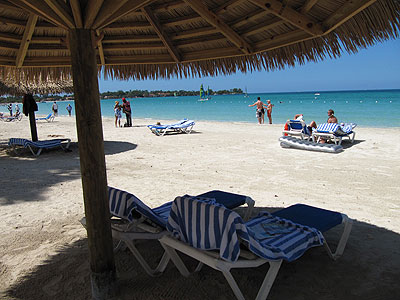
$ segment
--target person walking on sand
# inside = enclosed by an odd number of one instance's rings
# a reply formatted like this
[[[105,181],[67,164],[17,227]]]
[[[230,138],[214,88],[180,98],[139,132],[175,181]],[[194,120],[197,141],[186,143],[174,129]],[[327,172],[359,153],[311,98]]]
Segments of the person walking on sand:
[[[56,102],[55,100],[52,106],[53,115],[56,116],[58,116],[58,106]]]
[[[13,115],[12,113],[13,107],[12,109],[12,104],[10,103],[7,107],[8,111],[9,109],[10,117],[14,116]]]
[[[124,98],[122,98],[123,104],[123,111],[125,114],[126,115],[127,127],[131,127],[132,126],[131,111],[130,102],[128,101]]]
[[[71,115],[72,107],[69,103],[66,108],[66,110],[67,110],[70,117],[71,117]]]
[[[268,98],[267,103],[267,116],[269,120],[269,124],[272,124],[272,107],[275,105],[271,104],[271,102]]]
[[[15,111],[15,116],[18,116],[20,113],[19,105],[17,103],[15,106],[16,113]]]
[[[120,119],[122,118],[121,108],[122,109],[121,105],[119,105],[119,101],[115,101],[114,111],[115,115],[115,127],[119,127],[117,126],[121,127]],[[118,123],[118,126],[117,125]]]
[[[263,110],[265,105],[260,99],[260,97],[258,97],[256,102],[250,105],[247,106],[251,107],[255,106],[257,107],[256,111],[256,115],[259,124],[262,124]]]

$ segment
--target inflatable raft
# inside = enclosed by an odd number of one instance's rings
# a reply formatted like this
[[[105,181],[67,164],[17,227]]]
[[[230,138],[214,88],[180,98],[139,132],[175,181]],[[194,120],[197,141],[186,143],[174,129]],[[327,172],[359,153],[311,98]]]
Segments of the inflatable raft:
[[[288,148],[294,148],[315,151],[326,152],[335,153],[339,152],[343,150],[343,148],[341,145],[329,144],[324,143],[324,144],[314,142],[300,139],[293,137],[287,136],[283,136],[279,138],[279,139],[281,147]]]

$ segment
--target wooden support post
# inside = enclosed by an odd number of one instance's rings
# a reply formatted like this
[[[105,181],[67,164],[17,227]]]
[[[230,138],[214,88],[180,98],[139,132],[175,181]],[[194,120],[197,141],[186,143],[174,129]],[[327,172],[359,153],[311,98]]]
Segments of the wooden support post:
[[[36,112],[32,111],[30,112],[29,113],[29,117],[31,133],[31,137],[33,142],[38,141],[37,129],[36,124],[35,113]]]
[[[73,78],[77,127],[84,203],[87,226],[90,265],[91,271],[92,299],[112,299],[116,294],[116,275],[109,216],[107,183],[104,150],[104,146],[99,93],[94,35],[94,31],[87,29],[69,29],[69,44],[70,48]]]

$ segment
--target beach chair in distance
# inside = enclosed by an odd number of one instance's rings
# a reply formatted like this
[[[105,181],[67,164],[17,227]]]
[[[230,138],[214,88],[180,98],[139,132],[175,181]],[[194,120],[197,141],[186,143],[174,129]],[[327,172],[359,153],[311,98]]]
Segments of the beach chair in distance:
[[[30,140],[21,138],[10,138],[8,144],[16,153],[16,146],[23,146],[24,148],[28,148],[34,156],[38,157],[41,153],[43,149],[49,149],[57,147],[61,147],[64,151],[68,151],[70,144],[71,140],[67,138],[61,139],[43,140],[34,142]]]
[[[146,126],[151,130],[151,132],[158,136],[164,136],[166,133],[171,132],[185,133],[190,134],[192,130],[195,123],[193,120],[189,120],[185,119],[177,123],[164,125],[150,125]]]
[[[112,236],[115,240],[120,241],[115,249],[117,250],[121,244],[121,241],[125,243],[147,274],[151,276],[158,276],[164,271],[170,259],[169,255],[164,252],[157,266],[153,268],[149,265],[137,248],[136,243],[140,240],[158,240],[168,233],[166,226],[169,215],[171,209],[172,201],[166,203],[153,209],[149,207],[134,195],[116,188],[108,187],[109,201],[109,208],[112,216],[111,221]],[[249,197],[216,190],[196,196],[203,201],[215,201],[232,209],[247,204],[246,216],[249,216],[254,206],[254,201]],[[179,257],[175,257],[176,264],[186,271],[186,275],[190,274],[183,262],[179,261]],[[199,264],[195,271],[197,271],[201,268],[202,264]],[[80,220],[84,227],[85,220]]]
[[[286,123],[285,128],[282,132],[283,135],[300,137],[301,139],[306,140],[311,140],[312,136],[311,132],[309,132],[309,130],[306,124],[303,120],[288,120]]]
[[[50,114],[45,117],[43,117],[35,118],[36,121],[39,121],[44,120],[48,122],[50,122],[54,121],[55,117],[51,112]]]
[[[22,119],[22,115],[19,111],[15,116],[9,116],[7,117],[2,114],[0,116],[0,120],[7,122],[21,121]]]
[[[243,300],[245,299],[230,270],[234,268],[251,268],[260,266],[266,263],[270,265],[257,295],[256,300],[266,299],[279,270],[283,260],[290,262],[299,258],[311,247],[323,245],[323,236],[317,229],[295,223],[272,215],[266,212],[262,212],[256,217],[246,222],[235,212],[217,204],[201,202],[189,197],[177,197],[173,203],[167,225],[167,230],[173,234],[164,236],[159,240],[174,263],[177,256],[177,250],[205,264],[214,269],[222,272],[237,299]],[[187,275],[187,270],[180,268],[179,264],[175,265],[183,276]]]
[[[358,125],[354,123],[343,123],[339,124],[335,123],[323,123],[318,125],[316,130],[312,132],[312,137],[313,141],[318,143],[323,138],[329,140],[333,140],[334,144],[341,145],[343,137],[346,137],[351,141],[349,142],[354,143],[355,133],[353,129]]]

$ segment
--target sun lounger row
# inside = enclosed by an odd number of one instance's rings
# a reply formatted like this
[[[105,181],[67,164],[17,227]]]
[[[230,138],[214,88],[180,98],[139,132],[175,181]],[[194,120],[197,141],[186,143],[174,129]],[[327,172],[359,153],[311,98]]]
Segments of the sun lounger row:
[[[336,259],[342,255],[351,230],[352,220],[343,214],[301,204],[291,206],[273,213],[263,212],[251,219],[247,220],[255,203],[250,197],[219,191],[211,191],[194,197],[185,195],[154,209],[150,208],[135,196],[119,189],[109,187],[109,205],[112,216],[112,230],[113,238],[124,242],[148,274],[153,276],[158,275],[164,271],[169,261],[173,262],[182,275],[189,276],[189,271],[176,251],[182,252],[200,262],[194,271],[199,271],[204,264],[223,273],[237,299],[245,299],[230,271],[233,268],[252,268],[269,262],[270,266],[256,299],[266,299],[281,265],[283,260],[290,262],[299,258],[310,248],[324,245],[331,259]],[[135,242],[142,239],[157,239],[161,244],[165,251],[157,267],[152,270],[135,246]],[[346,225],[336,250],[333,254],[322,233],[342,223]],[[249,205],[244,219],[232,209],[246,203]]]

